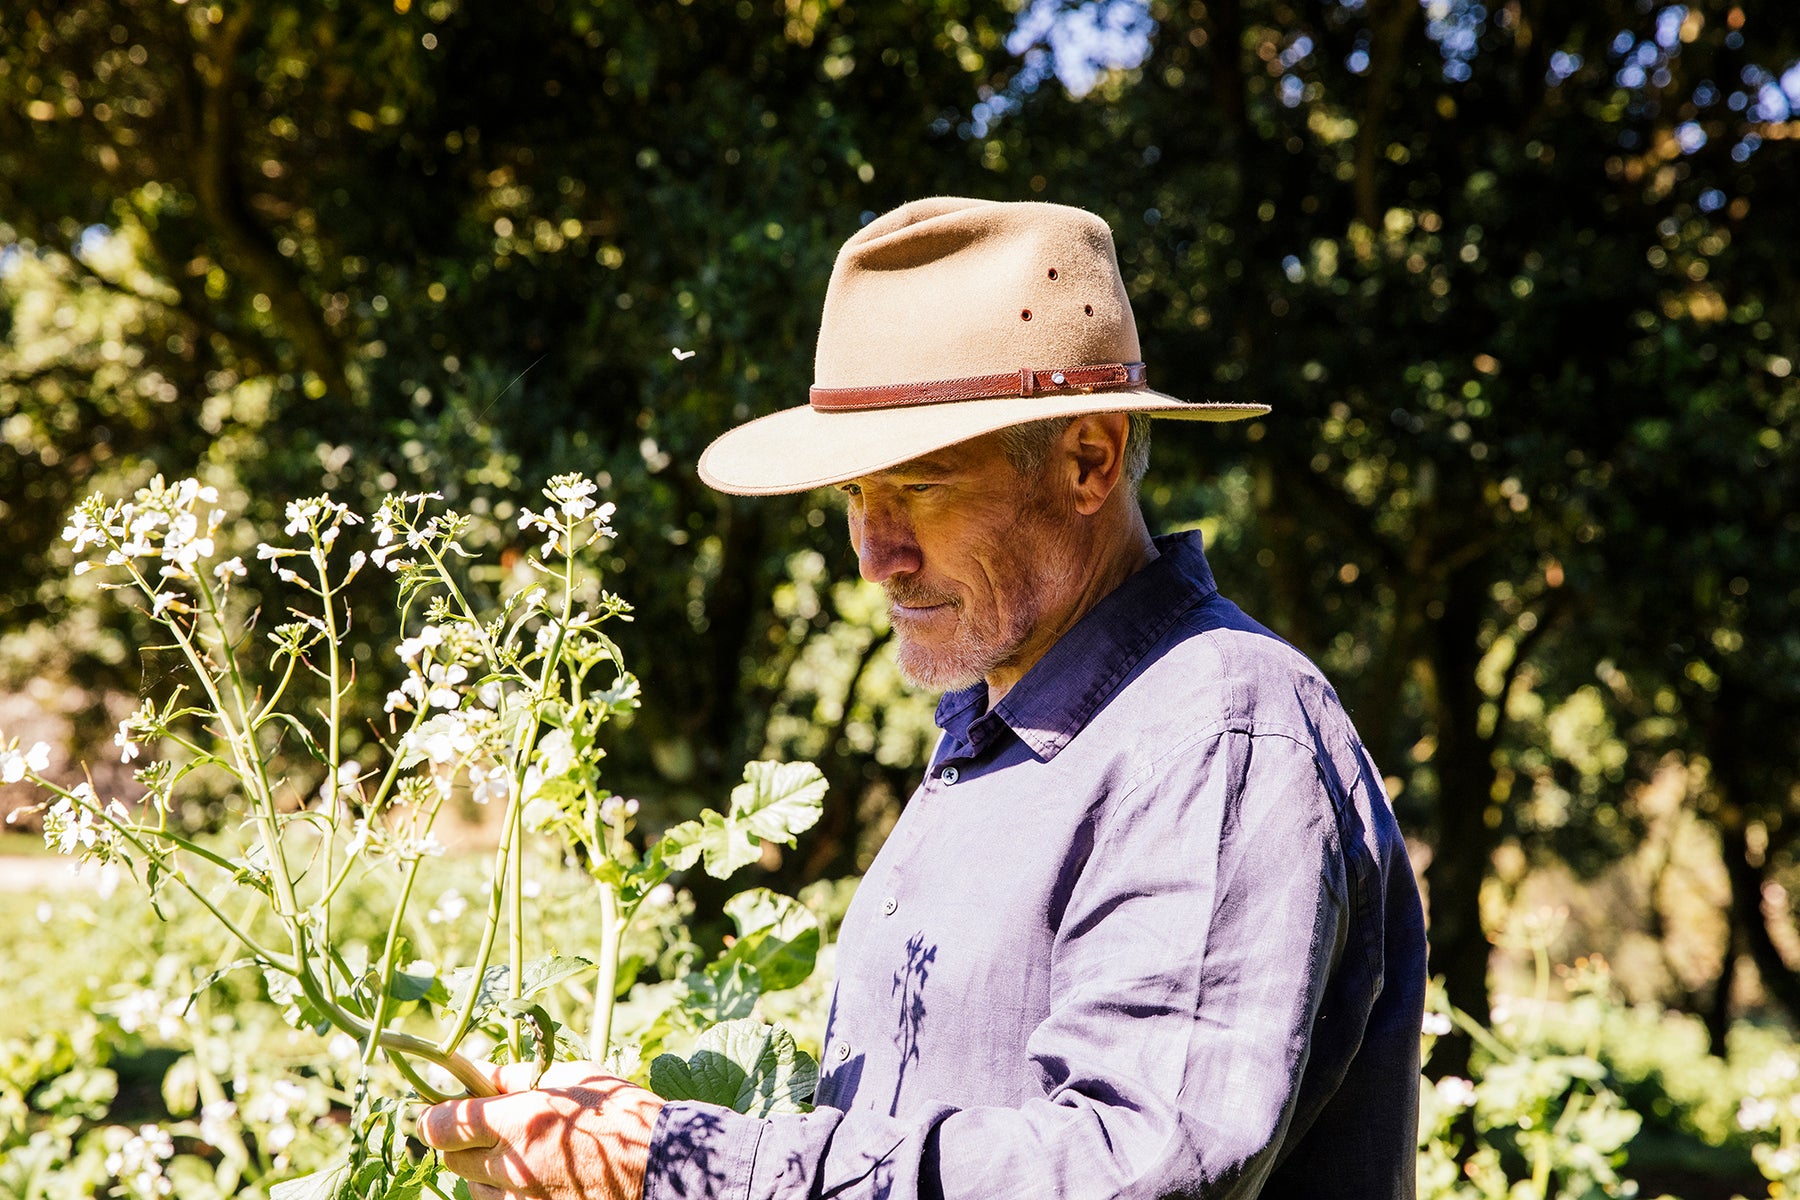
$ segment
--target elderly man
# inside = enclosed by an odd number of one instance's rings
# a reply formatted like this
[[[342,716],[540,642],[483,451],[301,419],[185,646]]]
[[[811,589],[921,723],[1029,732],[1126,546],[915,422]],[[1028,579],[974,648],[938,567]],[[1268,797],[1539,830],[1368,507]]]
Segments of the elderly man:
[[[1149,416],[1228,420],[1266,412],[1262,404],[1192,404],[1150,390],[1107,227],[1089,214],[1060,206],[938,198],[909,204],[868,224],[841,251],[827,294],[810,404],[754,421],[719,438],[699,464],[710,485],[744,495],[839,487],[863,576],[886,589],[902,668],[918,684],[946,690],[937,715],[944,732],[923,781],[864,880],[845,920],[815,1112],[764,1119],[657,1097],[584,1066],[501,1070],[502,1096],[434,1107],[421,1126],[477,1197],[1344,1197],[1367,1200],[1412,1196],[1425,939],[1417,893],[1379,777],[1335,695],[1311,663],[1219,595],[1196,534],[1152,539],[1137,502]]]

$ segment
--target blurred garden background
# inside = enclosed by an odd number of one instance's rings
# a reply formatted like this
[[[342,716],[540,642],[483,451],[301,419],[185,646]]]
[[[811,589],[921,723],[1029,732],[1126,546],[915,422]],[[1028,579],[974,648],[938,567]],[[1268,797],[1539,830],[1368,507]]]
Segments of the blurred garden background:
[[[79,498],[192,474],[219,488],[246,556],[291,499],[328,491],[368,512],[385,493],[431,491],[480,516],[500,563],[530,550],[513,517],[550,475],[585,471],[618,506],[606,580],[636,611],[614,634],[643,683],[642,705],[608,745],[608,785],[668,824],[727,794],[749,757],[811,758],[831,782],[823,821],[792,850],[765,854],[760,883],[817,898],[823,912],[870,859],[924,766],[933,702],[898,681],[879,594],[860,584],[830,497],[726,498],[697,481],[699,450],[727,425],[804,400],[819,305],[836,248],[874,213],[930,193],[1076,203],[1109,220],[1155,385],[1183,398],[1265,400],[1274,412],[1248,426],[1159,426],[1143,498],[1155,528],[1204,528],[1223,590],[1326,667],[1384,770],[1429,899],[1433,971],[1456,1012],[1429,1063],[1426,1195],[1793,1195],[1800,1182],[1800,924],[1800,221],[1800,11],[1791,0],[653,0],[234,0],[0,0],[0,693],[0,739],[50,740],[61,775],[133,800],[112,734],[168,664],[144,618],[76,576],[59,533]],[[200,1111],[199,1086],[166,1081],[197,1035],[254,1024],[252,994],[165,1028],[120,1006],[146,990],[182,935],[118,892],[45,875],[33,814],[0,833],[1,999],[27,1020],[0,1031],[0,1196],[106,1195],[107,1123]],[[344,640],[374,714],[395,678],[394,640],[372,604]],[[267,1189],[280,1148],[213,1188]],[[696,938],[722,897],[691,880]],[[326,1114],[322,1091],[280,1112]],[[33,803],[17,786],[0,789],[0,810]]]

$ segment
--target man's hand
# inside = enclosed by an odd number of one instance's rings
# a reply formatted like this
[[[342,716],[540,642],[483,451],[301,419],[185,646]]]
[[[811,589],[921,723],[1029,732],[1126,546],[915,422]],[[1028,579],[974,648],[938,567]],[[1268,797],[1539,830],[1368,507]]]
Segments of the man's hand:
[[[427,1109],[418,1122],[421,1139],[443,1153],[446,1167],[468,1180],[474,1200],[641,1200],[651,1135],[663,1100],[647,1090],[610,1075],[591,1062],[555,1063],[539,1077],[536,1063],[521,1063],[492,1068],[490,1074],[501,1095],[442,1103]]]

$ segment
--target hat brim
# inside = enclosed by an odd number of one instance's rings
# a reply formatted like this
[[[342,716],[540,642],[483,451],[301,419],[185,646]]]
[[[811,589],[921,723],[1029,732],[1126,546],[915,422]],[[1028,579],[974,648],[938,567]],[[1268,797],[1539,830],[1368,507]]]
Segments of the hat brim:
[[[1222,422],[1257,417],[1270,411],[1268,404],[1187,402],[1148,389],[1049,396],[993,398],[853,412],[819,412],[806,404],[758,418],[721,435],[703,453],[697,468],[702,481],[717,490],[738,495],[790,494],[835,485],[893,467],[921,455],[1014,425],[1040,419],[1110,412],[1144,412],[1153,417]]]

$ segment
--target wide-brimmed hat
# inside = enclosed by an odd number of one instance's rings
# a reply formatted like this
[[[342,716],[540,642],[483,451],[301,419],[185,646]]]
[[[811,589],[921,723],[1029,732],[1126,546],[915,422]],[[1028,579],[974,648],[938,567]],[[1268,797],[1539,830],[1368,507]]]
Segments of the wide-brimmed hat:
[[[770,414],[728,431],[709,446],[698,463],[701,479],[720,491],[745,495],[794,493],[855,479],[976,436],[1035,419],[1103,412],[1144,412],[1156,416],[1226,422],[1267,413],[1264,403],[1187,402],[1151,389],[1109,229],[1100,218],[1077,208],[1037,202],[1007,203],[940,197],[911,202],[872,221],[847,241],[837,257],[824,302],[810,403]]]

